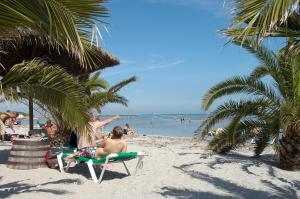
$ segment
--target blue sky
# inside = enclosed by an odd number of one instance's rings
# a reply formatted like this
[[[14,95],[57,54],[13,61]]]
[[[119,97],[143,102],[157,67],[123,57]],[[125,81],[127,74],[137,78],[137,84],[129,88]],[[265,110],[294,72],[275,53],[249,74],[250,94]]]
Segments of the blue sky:
[[[103,78],[113,84],[135,75],[140,79],[136,82],[130,85],[122,90],[121,94],[129,100],[129,106],[125,107],[118,105],[107,105],[103,110],[103,114],[129,114],[152,113],[201,113],[201,100],[205,92],[212,86],[220,81],[235,75],[246,75],[258,64],[254,57],[238,46],[230,45],[225,45],[228,40],[217,31],[230,26],[229,9],[223,6],[224,0],[113,0],[107,4],[112,16],[106,20],[110,23],[109,32],[102,31],[103,38],[102,46],[121,60],[122,64],[113,68],[108,68],[103,71]],[[23,105],[17,105],[3,104],[0,109],[11,109],[28,110]]]
[[[254,58],[239,47],[231,45],[224,46],[228,40],[217,31],[230,25],[229,10],[223,7],[223,0],[132,0],[128,1],[120,0],[114,0],[108,5],[112,15],[110,21],[110,36],[104,37],[104,48],[119,57],[123,64],[114,68],[105,69],[103,73],[104,78],[113,83],[134,75],[139,76],[139,81],[129,86],[123,90],[122,94],[128,98],[130,102],[128,108],[115,105],[109,105],[104,108],[103,113],[126,113],[130,114],[141,113],[201,113],[201,99],[205,92],[212,86],[219,81],[235,75],[247,74],[257,63]]]

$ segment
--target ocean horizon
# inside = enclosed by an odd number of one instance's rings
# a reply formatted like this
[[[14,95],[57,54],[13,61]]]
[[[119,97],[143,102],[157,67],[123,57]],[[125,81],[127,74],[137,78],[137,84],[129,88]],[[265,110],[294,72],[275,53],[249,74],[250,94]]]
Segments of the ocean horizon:
[[[104,131],[111,131],[115,126],[119,126],[123,127],[127,123],[134,129],[136,133],[140,134],[151,135],[174,136],[185,137],[190,137],[194,136],[194,133],[205,119],[207,118],[208,114],[204,113],[194,114],[150,114],[128,115],[120,115],[120,119],[113,122],[105,127],[104,126]],[[214,127],[215,128],[223,127],[228,123],[224,121]],[[101,115],[100,119],[104,120],[110,117],[110,115]]]
[[[176,114],[172,113],[172,114],[167,113],[165,114],[120,114],[120,119],[114,121],[110,124],[101,129],[106,132],[110,132],[115,126],[119,126],[124,127],[127,122],[134,130],[137,134],[154,135],[168,136],[189,137],[193,137],[194,133],[205,119],[207,118],[208,114],[204,113],[200,113],[198,114],[194,113],[190,114]],[[104,120],[114,115],[108,114],[104,114],[96,116],[102,120]],[[23,119],[21,125],[25,126],[29,124],[28,119]],[[217,125],[215,128],[224,127],[227,122],[225,121]],[[46,122],[44,118],[40,118],[40,123]],[[35,120],[35,127],[37,127],[37,120]]]

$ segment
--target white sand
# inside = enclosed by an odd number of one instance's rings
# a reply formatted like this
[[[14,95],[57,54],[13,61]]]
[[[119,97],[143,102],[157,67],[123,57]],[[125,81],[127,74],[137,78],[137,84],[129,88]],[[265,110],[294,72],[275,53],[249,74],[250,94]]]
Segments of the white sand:
[[[197,144],[188,138],[177,138],[153,136],[129,138],[129,150],[134,151],[145,151],[148,155],[144,161],[144,166],[141,172],[136,176],[127,176],[125,170],[121,164],[115,164],[110,167],[110,171],[107,171],[104,176],[104,181],[100,184],[95,184],[89,179],[90,177],[87,167],[83,164],[70,169],[70,173],[62,174],[57,170],[44,168],[45,169],[27,170],[13,170],[6,167],[6,163],[9,153],[10,145],[0,144],[0,198],[29,198],[31,199],[46,198],[157,198],[253,198],[257,199],[264,198],[285,198],[289,199],[300,198],[300,172],[291,172],[278,169],[274,164],[276,162],[272,153],[272,149],[268,148],[266,153],[259,159],[249,157],[253,154],[249,150],[249,146],[237,152],[224,156],[214,156],[210,157],[208,151],[205,150],[205,143]],[[127,162],[130,170],[133,171],[137,160],[132,160]]]

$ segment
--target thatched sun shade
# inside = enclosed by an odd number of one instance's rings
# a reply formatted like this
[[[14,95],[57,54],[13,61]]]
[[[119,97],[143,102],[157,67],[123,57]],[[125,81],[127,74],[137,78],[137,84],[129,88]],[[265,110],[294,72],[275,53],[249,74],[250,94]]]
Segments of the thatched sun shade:
[[[118,59],[106,52],[102,49],[94,47],[91,51],[96,53],[90,53],[91,61],[92,64],[90,64],[86,67],[83,66],[77,58],[72,55],[66,50],[58,45],[53,44],[46,39],[39,37],[31,36],[27,37],[23,36],[16,39],[8,39],[0,41],[0,76],[4,76],[15,64],[19,64],[25,61],[31,60],[35,57],[37,58],[41,58],[46,61],[50,64],[54,64],[59,65],[66,70],[69,74],[76,76],[90,73],[103,68],[110,67],[117,65],[120,63]]]

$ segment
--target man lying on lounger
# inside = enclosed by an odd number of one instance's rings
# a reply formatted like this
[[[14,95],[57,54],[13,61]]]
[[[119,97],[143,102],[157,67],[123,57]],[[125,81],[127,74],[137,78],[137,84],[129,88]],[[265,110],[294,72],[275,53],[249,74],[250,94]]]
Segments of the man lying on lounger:
[[[99,158],[100,156],[107,155],[113,153],[126,152],[127,150],[127,144],[126,140],[122,139],[123,133],[123,129],[119,126],[117,126],[113,129],[111,138],[107,138],[103,139],[104,140],[99,143],[97,143],[101,146],[99,148],[93,147],[87,147],[79,149],[78,153],[68,155],[67,158],[68,159],[75,157],[81,156],[91,158]]]

